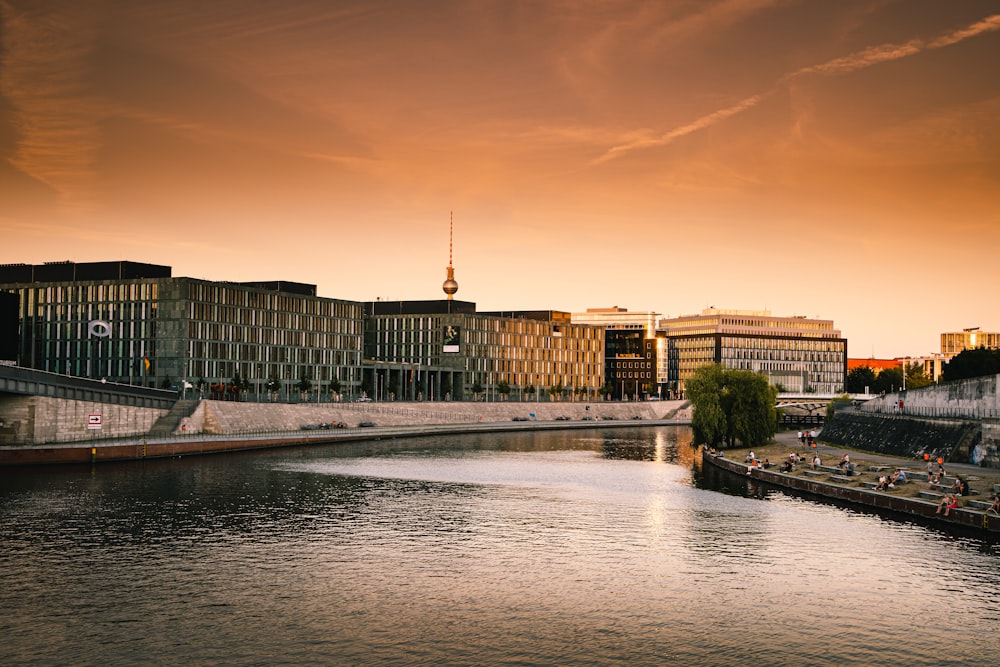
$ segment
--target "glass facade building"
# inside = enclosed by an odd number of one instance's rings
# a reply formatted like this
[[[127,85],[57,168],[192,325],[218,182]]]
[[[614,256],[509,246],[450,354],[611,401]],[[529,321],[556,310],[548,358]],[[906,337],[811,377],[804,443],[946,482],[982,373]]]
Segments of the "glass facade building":
[[[373,302],[366,320],[365,349],[366,366],[366,384],[380,393],[377,385],[384,380],[385,386],[403,390],[403,395],[462,400],[502,396],[498,389],[509,389],[512,398],[542,398],[554,386],[581,395],[595,396],[603,382],[604,333],[602,328],[571,323],[568,314],[555,311],[522,311],[477,313],[473,303],[448,300],[411,302]],[[524,393],[529,386],[537,391],[533,397]]]
[[[685,383],[699,366],[715,363],[731,369],[749,370],[767,375],[771,384],[789,392],[813,392],[827,394],[843,392],[846,383],[847,365],[847,341],[829,320],[818,320],[801,317],[774,317],[767,311],[733,311],[710,308],[697,315],[660,320],[659,327],[667,339],[670,381],[682,392]]]
[[[967,349],[975,349],[981,347],[996,349],[1000,348],[1000,333],[980,331],[978,327],[957,332],[941,333],[941,354],[951,357]]]
[[[123,263],[59,264],[60,273],[52,277],[45,271],[26,273],[25,265],[0,267],[0,290],[19,295],[18,363],[23,366],[68,375],[150,386],[177,385],[187,382],[226,383],[237,375],[250,381],[250,392],[261,393],[267,378],[278,378],[286,388],[305,377],[318,389],[336,379],[347,393],[360,384],[362,340],[362,304],[355,302],[316,297],[314,286],[295,283],[228,283],[170,277],[170,267]]]
[[[626,309],[615,306],[610,308],[589,308],[585,312],[572,314],[573,323],[599,326],[605,329],[605,377],[610,386],[612,398],[626,398],[669,397],[668,359],[666,352],[666,339],[655,331],[659,314],[651,311],[630,312]]]

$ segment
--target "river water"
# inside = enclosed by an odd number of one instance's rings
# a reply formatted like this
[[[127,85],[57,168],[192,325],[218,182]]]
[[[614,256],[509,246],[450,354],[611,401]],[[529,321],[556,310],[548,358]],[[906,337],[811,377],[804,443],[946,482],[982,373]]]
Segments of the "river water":
[[[0,663],[4,665],[488,665],[941,665],[996,664],[1000,655],[1000,551],[995,545],[873,515],[757,489],[740,480],[708,479],[694,463],[688,428],[642,428],[421,438],[97,466],[0,472]]]

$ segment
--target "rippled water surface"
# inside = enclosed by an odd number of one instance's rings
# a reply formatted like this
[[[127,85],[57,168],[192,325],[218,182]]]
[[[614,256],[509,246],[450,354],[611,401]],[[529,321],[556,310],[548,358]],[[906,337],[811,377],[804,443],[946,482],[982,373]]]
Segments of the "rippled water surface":
[[[693,462],[689,430],[672,427],[428,438],[89,467],[7,471],[0,476],[0,665],[168,664],[207,665],[337,664],[684,665],[935,665],[996,664],[1000,655],[1000,551],[997,546],[851,510],[749,488],[744,481],[703,476]],[[738,493],[714,490],[725,481]]]

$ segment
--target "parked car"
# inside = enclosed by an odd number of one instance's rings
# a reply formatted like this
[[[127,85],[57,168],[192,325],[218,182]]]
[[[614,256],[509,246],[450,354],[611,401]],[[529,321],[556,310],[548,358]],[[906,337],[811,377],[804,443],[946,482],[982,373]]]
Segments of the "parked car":
[[[512,418],[512,421],[518,421],[516,422],[524,421],[528,421],[530,420],[526,417],[520,416],[516,416]]]
[[[555,419],[557,421],[568,421],[569,419],[570,418],[564,415],[559,415],[561,416],[556,416]]]
[[[358,426],[361,427],[375,427],[376,423],[369,421],[361,421],[363,422],[359,422]]]

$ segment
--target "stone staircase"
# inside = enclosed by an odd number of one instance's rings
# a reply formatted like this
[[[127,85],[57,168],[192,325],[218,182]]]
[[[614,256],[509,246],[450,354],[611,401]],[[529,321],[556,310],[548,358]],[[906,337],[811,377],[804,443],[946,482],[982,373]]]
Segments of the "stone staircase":
[[[184,399],[176,402],[169,412],[156,421],[152,426],[148,434],[151,437],[163,437],[173,435],[180,425],[181,420],[191,415],[196,409],[199,403],[199,399]]]

